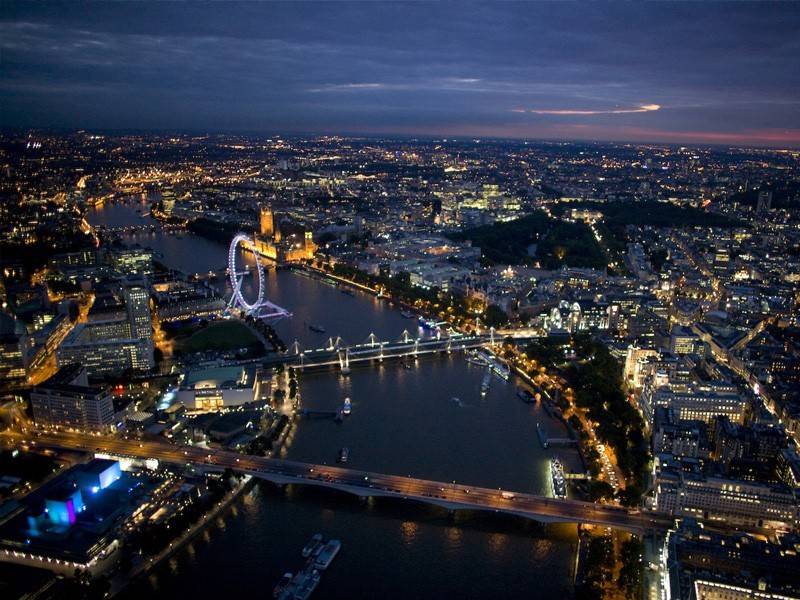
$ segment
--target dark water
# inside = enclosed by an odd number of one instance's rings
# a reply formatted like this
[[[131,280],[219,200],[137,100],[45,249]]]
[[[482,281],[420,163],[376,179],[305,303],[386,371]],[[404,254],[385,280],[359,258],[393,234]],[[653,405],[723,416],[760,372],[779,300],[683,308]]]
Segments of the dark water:
[[[263,483],[201,537],[127,592],[125,597],[218,597],[233,593],[258,598],[271,597],[271,590],[283,572],[301,566],[300,549],[315,532],[342,539],[343,550],[313,596],[321,598],[491,598],[569,598],[575,546],[574,526],[540,526],[520,520],[479,513],[456,513],[396,500],[360,500],[340,493],[293,486],[281,490]],[[514,383],[494,378],[485,398],[479,393],[484,370],[468,363],[460,353],[448,356],[422,359],[409,370],[395,363],[354,368],[349,377],[342,377],[335,369],[302,374],[300,384],[304,407],[335,410],[345,397],[352,397],[353,413],[341,425],[329,420],[300,420],[293,429],[283,455],[296,460],[334,463],[341,446],[350,448],[350,464],[356,468],[537,493],[549,493],[548,461],[553,451],[540,448],[535,428],[538,419],[554,434],[559,431],[544,413],[516,399]],[[269,270],[267,297],[292,311],[295,316],[276,325],[286,342],[296,339],[309,348],[322,346],[331,334],[351,343],[363,342],[372,331],[382,339],[397,339],[406,328],[416,336],[415,321],[403,318],[398,311],[366,294],[346,295],[332,286],[286,271]],[[186,234],[179,236],[157,233],[132,236],[129,241],[154,248],[165,264],[188,272],[214,270],[225,264],[228,247]],[[111,204],[89,214],[89,222],[123,226],[142,218],[131,206]],[[310,332],[308,322],[325,326],[326,335]]]

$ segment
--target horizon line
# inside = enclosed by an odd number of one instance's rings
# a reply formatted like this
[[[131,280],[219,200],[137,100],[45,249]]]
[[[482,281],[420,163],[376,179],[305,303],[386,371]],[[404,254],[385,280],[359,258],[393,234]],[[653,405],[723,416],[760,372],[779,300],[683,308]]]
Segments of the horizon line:
[[[488,135],[389,132],[362,132],[342,130],[336,132],[307,130],[266,130],[239,128],[220,129],[168,127],[139,128],[135,127],[41,126],[0,126],[0,133],[4,135],[38,131],[55,133],[99,132],[110,134],[132,133],[145,134],[216,135],[233,135],[298,137],[302,136],[358,138],[374,139],[378,138],[404,140],[472,141],[477,142],[486,141],[498,142],[535,143],[637,145],[653,145],[675,147],[705,147],[752,150],[767,150],[791,152],[800,150],[800,139],[795,145],[781,146],[766,142],[762,144],[690,141],[662,141],[654,139],[648,140],[641,139],[637,140],[565,137]]]

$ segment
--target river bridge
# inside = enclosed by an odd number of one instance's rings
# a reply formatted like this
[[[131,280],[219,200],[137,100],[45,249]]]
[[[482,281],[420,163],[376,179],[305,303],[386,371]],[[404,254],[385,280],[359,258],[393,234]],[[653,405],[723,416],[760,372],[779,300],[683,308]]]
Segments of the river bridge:
[[[166,232],[172,232],[185,231],[186,227],[182,224],[176,223],[146,222],[148,223],[142,223],[119,226],[95,225],[94,228],[95,231],[107,234],[126,235],[147,233]]]
[[[351,364],[392,359],[415,359],[420,356],[431,354],[462,352],[494,343],[496,338],[493,331],[486,335],[439,334],[429,338],[413,337],[405,330],[400,339],[395,341],[383,341],[372,333],[364,343],[345,346],[340,337],[328,339],[326,347],[309,350],[302,350],[297,341],[288,349],[283,361],[291,368],[302,370],[326,367],[337,367],[345,374],[349,372]]]
[[[162,442],[130,440],[119,438],[65,432],[43,434],[35,438],[36,445],[91,452],[101,455],[142,459],[156,459],[166,463],[190,465],[207,470],[220,471],[228,469],[269,481],[277,485],[302,484],[332,489],[362,497],[383,497],[410,500],[441,507],[450,510],[476,510],[516,516],[544,523],[580,523],[604,526],[640,534],[664,531],[673,526],[675,519],[663,513],[574,500],[550,498],[538,495],[498,489],[422,479],[409,476],[391,475],[332,466],[245,455],[224,450],[172,445]]]

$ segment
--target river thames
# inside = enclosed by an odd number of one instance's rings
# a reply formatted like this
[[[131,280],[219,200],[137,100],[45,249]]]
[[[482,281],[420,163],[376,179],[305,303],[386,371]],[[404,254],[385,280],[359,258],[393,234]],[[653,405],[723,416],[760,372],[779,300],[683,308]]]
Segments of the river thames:
[[[490,598],[570,598],[577,538],[575,525],[540,525],[514,518],[474,512],[455,512],[392,499],[362,500],[345,494],[299,486],[278,487],[261,483],[187,546],[124,593],[124,597],[205,597],[231,595],[266,598],[284,571],[296,571],[301,565],[300,549],[315,532],[342,540],[343,549],[315,592],[316,598]],[[518,400],[514,383],[493,377],[487,395],[479,393],[484,371],[457,353],[419,360],[411,369],[394,362],[355,368],[347,378],[333,369],[300,375],[303,407],[334,411],[346,396],[352,399],[352,415],[339,425],[331,420],[298,420],[281,454],[288,459],[333,464],[341,447],[349,447],[352,468],[550,495],[549,460],[555,452],[569,463],[574,461],[565,451],[541,448],[536,433],[537,420],[554,435],[562,432],[543,410]],[[296,340],[305,348],[323,347],[329,336],[339,336],[347,343],[362,343],[372,332],[385,341],[399,338],[405,329],[417,336],[417,322],[367,293],[346,294],[331,285],[285,270],[268,270],[267,298],[293,312],[293,317],[277,323],[276,330],[288,345]],[[160,231],[127,236],[124,242],[152,248],[164,265],[190,273],[221,269],[226,263],[227,246],[186,233],[170,234]],[[152,221],[142,216],[148,206],[135,201],[92,209],[86,218],[94,225],[120,226]],[[325,327],[325,335],[309,330],[309,323]]]

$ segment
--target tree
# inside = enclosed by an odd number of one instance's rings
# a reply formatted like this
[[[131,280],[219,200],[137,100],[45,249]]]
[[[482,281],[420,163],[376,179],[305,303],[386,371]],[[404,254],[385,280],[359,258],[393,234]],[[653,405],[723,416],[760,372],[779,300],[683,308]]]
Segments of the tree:
[[[499,327],[508,323],[508,316],[502,308],[495,304],[491,304],[486,310],[483,318],[484,324],[488,327]]]
[[[643,575],[643,561],[644,547],[642,541],[635,536],[621,544],[620,556],[622,564],[617,582],[621,588],[627,592],[627,596],[633,598],[641,597],[641,590]]]
[[[614,490],[612,486],[606,482],[594,479],[590,482],[589,489],[589,493],[591,501],[598,501],[604,499],[611,499],[614,495]]]

